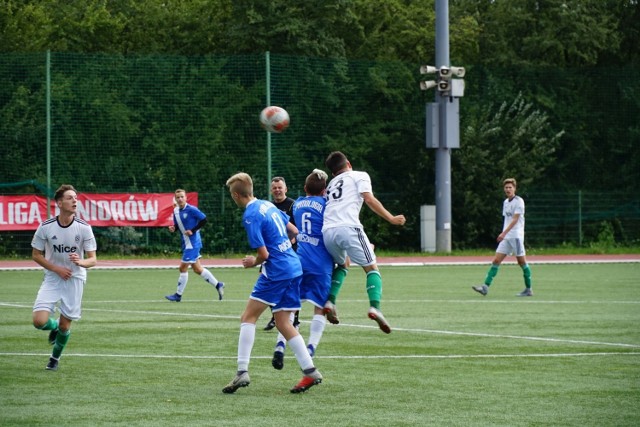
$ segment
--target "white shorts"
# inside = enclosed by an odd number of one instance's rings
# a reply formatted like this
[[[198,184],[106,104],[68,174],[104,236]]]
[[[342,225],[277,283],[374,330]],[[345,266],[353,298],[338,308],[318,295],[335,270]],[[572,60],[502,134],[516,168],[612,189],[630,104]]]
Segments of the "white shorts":
[[[511,238],[509,239],[505,239],[500,242],[496,251],[498,253],[509,255],[514,255],[517,257],[525,256],[526,254],[523,242],[523,240],[518,238]]]
[[[354,227],[337,227],[327,229],[323,231],[323,237],[326,248],[331,255],[335,263],[342,265],[346,264],[347,255],[352,263],[365,267],[376,264],[376,257],[368,238],[366,234],[362,228]]]
[[[62,315],[71,320],[79,320],[81,316],[81,304],[85,280],[73,277],[67,280],[58,277],[57,279],[45,279],[42,284],[39,290],[34,304],[33,311],[47,311],[54,313],[56,304],[60,302],[59,308]]]

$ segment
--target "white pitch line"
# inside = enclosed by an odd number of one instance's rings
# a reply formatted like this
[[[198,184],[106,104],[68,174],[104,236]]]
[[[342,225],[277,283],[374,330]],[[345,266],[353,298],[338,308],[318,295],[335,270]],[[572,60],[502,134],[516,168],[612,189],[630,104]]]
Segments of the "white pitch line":
[[[432,261],[396,262],[392,261],[384,262],[378,262],[378,266],[389,267],[412,267],[435,266],[486,266],[489,258],[475,261],[456,261],[454,256],[451,260],[443,261]],[[554,260],[550,259],[544,260],[533,260],[534,265],[555,264],[625,264],[639,263],[640,259],[586,259],[577,257],[573,259],[563,260]],[[150,265],[118,265],[117,261],[103,260],[100,264],[92,268],[92,270],[133,270],[156,269],[175,269],[175,265],[158,264]],[[0,271],[35,271],[43,269],[33,262],[33,265],[26,266],[4,267],[0,267]],[[243,268],[239,259],[237,264],[220,265],[203,263],[203,267],[214,268]],[[507,260],[502,263],[508,265],[514,265],[518,263],[513,260]]]
[[[464,332],[437,330],[421,329],[393,328],[393,331],[418,332],[424,332],[436,334],[483,337],[488,338],[498,338],[513,339],[537,341],[561,343],[578,344],[597,345],[621,347],[632,348],[640,348],[640,345],[636,344],[616,343],[592,341],[580,340],[564,339],[541,337],[522,336],[498,334],[480,333]]]
[[[597,345],[630,348],[640,348],[639,344],[615,343],[594,341],[525,336],[456,331],[438,330],[418,328],[409,328],[393,327],[393,331],[400,332],[411,332],[475,337],[523,340],[558,343],[592,345]],[[103,309],[91,308],[83,308],[83,311],[88,311],[110,313],[139,314],[146,315],[157,315],[179,317],[183,317],[217,319],[239,319],[239,316],[235,316],[212,314],[180,313],[172,312],[141,310]],[[378,329],[379,326],[355,324],[350,324],[342,322],[336,327],[346,327],[370,329]],[[11,306],[25,308],[30,306],[9,305]],[[311,322],[303,320],[302,323],[309,323]]]
[[[445,355],[353,355],[346,356],[334,355],[317,356],[318,359],[341,359],[345,360],[352,359],[487,359],[510,358],[539,358],[558,357],[629,356],[640,356],[640,352],[595,352],[593,353],[582,352],[578,353],[551,353],[547,354],[543,353],[521,354],[487,354],[467,355],[463,354]],[[207,360],[235,360],[238,356],[210,356],[188,355],[166,355],[106,354],[69,353],[65,353],[63,357],[110,358],[133,359],[183,359],[196,360],[200,359]],[[9,357],[45,357],[51,355],[48,353],[32,353],[0,352],[0,357],[4,356]],[[252,356],[252,359],[271,359],[273,356]]]
[[[640,305],[640,300],[554,300],[510,299],[483,299],[473,298],[471,299],[445,299],[441,300],[433,299],[417,299],[405,300],[385,299],[385,304],[394,304],[398,303],[405,304],[439,304],[443,303],[458,304],[539,304],[560,305],[564,304],[571,305],[581,304],[598,305]],[[87,300],[83,301],[83,306],[94,304],[169,304],[173,305],[173,303],[156,299],[148,300]],[[179,303],[183,306],[195,303],[211,303],[215,304],[234,303],[239,303],[246,304],[247,299],[231,299],[225,298],[223,302],[211,299],[191,299]],[[0,302],[0,306],[15,307],[19,308],[28,307],[33,307],[27,303],[21,302]],[[351,299],[347,300],[341,300],[341,304],[348,303],[368,303],[368,300]]]

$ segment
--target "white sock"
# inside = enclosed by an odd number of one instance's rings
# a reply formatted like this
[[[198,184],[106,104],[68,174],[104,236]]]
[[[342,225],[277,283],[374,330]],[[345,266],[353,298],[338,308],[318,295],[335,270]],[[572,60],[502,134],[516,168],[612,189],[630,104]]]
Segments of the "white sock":
[[[314,368],[313,361],[305,345],[304,339],[298,334],[288,342],[290,347],[294,353],[299,365],[303,371],[309,369]]]
[[[311,322],[310,329],[310,333],[308,341],[308,344],[313,345],[314,349],[316,349],[323,334],[326,324],[326,319],[323,315],[315,314]]]
[[[205,267],[200,275],[207,282],[214,286],[216,286],[219,282],[211,272],[206,268]]]
[[[286,348],[287,342],[287,341],[283,335],[279,332],[276,341],[276,346],[274,351],[279,351],[284,352]],[[292,325],[295,317],[295,312],[291,312],[290,315],[289,321]]]
[[[237,361],[238,367],[238,371],[248,371],[249,363],[253,345],[254,345],[256,325],[251,323],[241,323],[238,345],[238,356]]]
[[[182,295],[187,285],[188,279],[188,273],[184,272],[186,273],[180,273],[178,283],[177,289],[177,293],[178,295]]]

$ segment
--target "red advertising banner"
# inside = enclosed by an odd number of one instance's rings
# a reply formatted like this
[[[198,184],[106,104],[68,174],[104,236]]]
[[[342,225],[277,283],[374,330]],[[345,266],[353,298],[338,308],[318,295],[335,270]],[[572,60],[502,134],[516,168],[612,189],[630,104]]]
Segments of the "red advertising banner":
[[[147,227],[161,227],[173,225],[172,215],[174,206],[174,193],[136,193],[96,194],[82,193],[78,195],[77,212],[77,217],[86,221],[93,226],[100,227],[117,227],[124,226]],[[47,198],[40,196],[29,195],[25,196],[0,196],[0,231],[35,230],[41,222],[47,219]],[[188,203],[194,206],[198,206],[198,193],[187,193]],[[58,215],[59,211],[54,200],[51,200],[50,211],[52,216]]]
[[[35,230],[40,223],[47,218],[46,198],[39,196],[0,196],[0,231],[21,230]]]

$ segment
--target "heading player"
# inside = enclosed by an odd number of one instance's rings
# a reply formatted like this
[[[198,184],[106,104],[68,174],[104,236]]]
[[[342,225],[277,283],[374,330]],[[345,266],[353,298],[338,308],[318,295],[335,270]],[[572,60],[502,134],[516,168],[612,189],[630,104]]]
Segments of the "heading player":
[[[293,206],[293,213],[300,232],[297,237],[298,247],[297,253],[300,260],[303,272],[302,281],[300,285],[300,298],[302,303],[306,301],[314,305],[314,314],[311,322],[309,338],[307,342],[307,349],[313,358],[325,328],[326,322],[323,312],[324,305],[328,299],[329,292],[331,285],[331,277],[334,263],[331,256],[325,248],[322,231],[325,202],[324,194],[328,176],[323,170],[315,169],[306,178],[304,186],[306,196],[297,198]],[[283,336],[279,334],[271,365],[276,369],[282,369],[284,364],[284,358],[285,341]]]
[[[333,176],[327,188],[323,230],[325,245],[337,266],[334,271],[329,299],[325,305],[324,312],[331,323],[335,324],[339,323],[335,305],[337,297],[347,273],[347,255],[354,264],[361,265],[366,274],[366,287],[370,304],[368,317],[377,322],[382,332],[391,333],[391,328],[380,310],[382,291],[382,279],[376,263],[376,255],[359,219],[360,211],[364,202],[377,215],[394,225],[405,225],[405,215],[392,215],[373,194],[371,180],[367,172],[354,171],[350,162],[342,152],[337,151],[329,154],[325,163]]]

